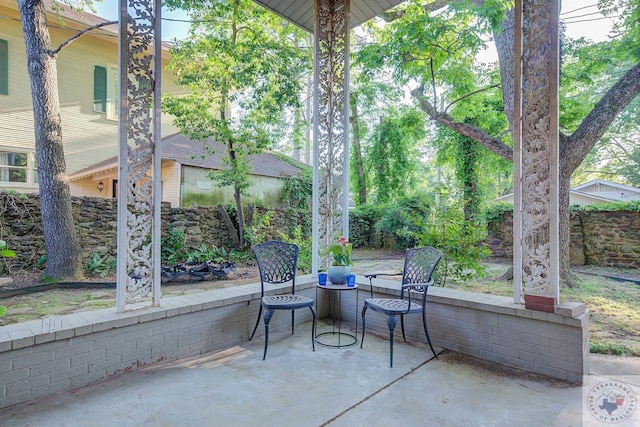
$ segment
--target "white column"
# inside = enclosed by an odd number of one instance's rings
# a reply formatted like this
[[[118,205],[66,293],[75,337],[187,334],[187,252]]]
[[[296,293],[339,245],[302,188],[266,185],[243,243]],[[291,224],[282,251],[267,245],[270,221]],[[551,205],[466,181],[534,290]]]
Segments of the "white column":
[[[516,266],[514,257],[514,282],[516,277],[516,269],[521,269],[524,293],[553,297],[559,303],[559,204],[558,200],[559,158],[558,97],[559,50],[558,37],[559,0],[523,0],[516,2],[516,7],[522,7],[522,89],[521,136],[520,143],[522,160],[522,169],[520,186],[522,195],[521,240],[516,242],[514,233],[514,247],[520,245],[522,252],[522,264]]]
[[[160,207],[161,199],[160,140],[161,136],[160,117],[161,37],[160,33],[161,11],[161,0],[139,0],[129,5],[127,0],[120,0],[119,37],[119,139],[118,206],[118,254],[116,310],[120,312],[126,311],[129,303],[148,302],[152,305],[160,305]]]
[[[348,171],[349,165],[348,152],[348,123],[349,19],[349,0],[315,0],[314,65],[314,126],[313,149],[312,254],[312,273],[327,267],[326,258],[321,259],[319,253],[332,244],[341,235],[348,237]]]

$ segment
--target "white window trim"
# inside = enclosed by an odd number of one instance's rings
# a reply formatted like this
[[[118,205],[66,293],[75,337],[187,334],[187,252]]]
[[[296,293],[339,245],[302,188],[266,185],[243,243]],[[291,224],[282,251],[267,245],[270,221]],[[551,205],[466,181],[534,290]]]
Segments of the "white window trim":
[[[118,121],[118,73],[119,69],[117,64],[108,63],[106,67],[107,71],[107,119]]]
[[[35,181],[35,167],[36,163],[35,156],[35,152],[32,150],[27,150],[20,148],[11,147],[5,146],[0,146],[0,151],[4,151],[16,153],[23,153],[27,155],[27,164],[26,168],[27,172],[26,177],[26,182],[21,182],[5,181],[0,179],[0,185],[7,187],[36,187],[39,185]]]

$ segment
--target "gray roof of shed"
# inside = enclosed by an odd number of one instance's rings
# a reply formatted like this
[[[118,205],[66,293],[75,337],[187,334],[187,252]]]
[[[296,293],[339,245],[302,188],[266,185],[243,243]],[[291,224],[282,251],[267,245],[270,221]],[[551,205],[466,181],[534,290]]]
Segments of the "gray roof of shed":
[[[216,170],[226,168],[222,160],[227,154],[225,145],[209,139],[202,141],[192,140],[182,134],[175,134],[163,138],[161,142],[161,160],[172,160],[184,165]],[[253,175],[258,175],[271,177],[286,178],[297,175],[306,165],[299,163],[300,166],[296,166],[288,161],[281,159],[279,155],[269,151],[264,151],[260,154],[246,156],[251,167]],[[76,180],[106,170],[117,168],[118,157],[116,156],[87,167],[70,175],[69,179]],[[296,162],[292,158],[290,162]],[[212,154],[209,150],[213,150]]]

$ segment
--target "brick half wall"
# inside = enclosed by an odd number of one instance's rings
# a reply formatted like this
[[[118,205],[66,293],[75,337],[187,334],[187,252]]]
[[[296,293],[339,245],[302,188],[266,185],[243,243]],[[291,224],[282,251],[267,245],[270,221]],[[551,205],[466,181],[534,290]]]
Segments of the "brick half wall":
[[[28,401],[72,389],[160,362],[226,349],[246,342],[256,320],[260,302],[259,283],[163,299],[161,307],[150,307],[119,314],[112,309],[85,312],[0,327],[0,408]],[[574,318],[528,310],[508,298],[440,288],[430,288],[427,308],[430,333],[436,346],[560,379],[578,383],[582,382],[582,375],[588,373],[588,312]],[[369,296],[369,284],[363,277],[358,291],[343,292],[341,312],[345,328],[352,328],[356,322],[361,327],[360,315],[365,298]],[[290,333],[290,317],[287,311],[278,311],[270,323],[271,338]],[[388,337],[386,317],[370,310],[367,314],[367,332]],[[412,315],[405,318],[407,339],[425,341],[420,315]],[[375,296],[398,296],[399,281],[377,280],[374,284]],[[316,298],[315,281],[308,275],[297,279],[297,293]],[[330,314],[329,297],[318,293],[318,316],[325,317]],[[310,310],[296,310],[296,323],[312,321]],[[282,293],[288,291],[289,285],[273,287],[269,293]],[[388,360],[385,354],[380,361],[381,366],[387,366]],[[258,327],[257,338],[262,339],[264,328]],[[403,344],[398,330],[397,352]]]

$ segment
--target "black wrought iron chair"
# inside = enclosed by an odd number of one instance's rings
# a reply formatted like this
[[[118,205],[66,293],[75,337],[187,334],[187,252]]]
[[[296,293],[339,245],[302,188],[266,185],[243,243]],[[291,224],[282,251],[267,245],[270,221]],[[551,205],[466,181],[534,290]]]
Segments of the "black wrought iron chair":
[[[390,335],[390,367],[393,367],[393,352],[394,330],[397,323],[397,317],[400,315],[403,338],[405,342],[404,315],[416,313],[422,313],[423,326],[428,343],[435,357],[437,356],[429,335],[426,316],[426,297],[428,289],[433,283],[432,275],[442,256],[441,252],[431,247],[412,248],[406,252],[402,277],[400,298],[373,298],[373,279],[377,277],[390,274],[373,273],[364,275],[370,280],[370,290],[371,298],[365,299],[362,315],[362,330],[361,349],[363,344],[365,332],[365,314],[367,309],[386,314]],[[412,301],[412,294],[421,294],[421,303]],[[406,292],[408,299],[404,298]]]
[[[249,340],[253,338],[259,323],[264,306],[265,342],[263,360],[266,358],[269,334],[269,323],[275,310],[291,310],[291,322],[292,334],[294,334],[294,315],[296,309],[309,307],[313,315],[313,321],[311,338],[313,350],[315,352],[315,343],[314,339],[317,317],[313,299],[295,294],[295,282],[298,254],[299,248],[294,244],[290,244],[278,241],[270,241],[265,243],[254,245],[253,250],[257,260],[261,281],[261,304],[256,323]],[[284,283],[289,281],[293,282],[291,294],[265,296],[265,283],[274,284]]]

